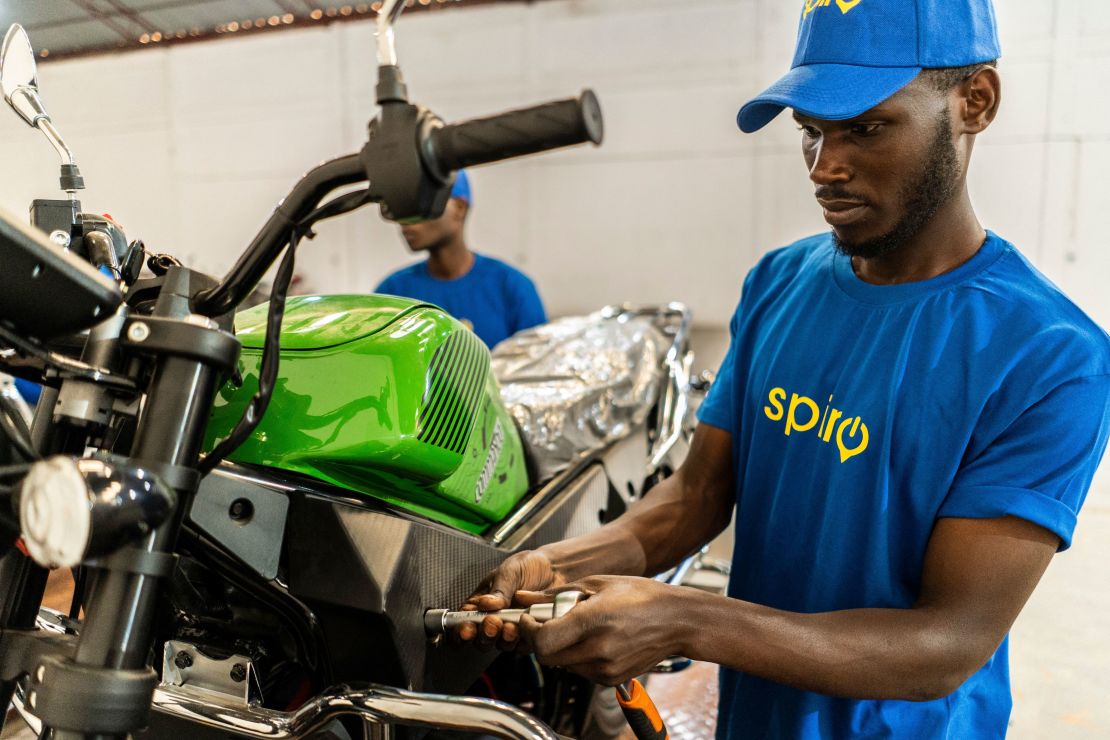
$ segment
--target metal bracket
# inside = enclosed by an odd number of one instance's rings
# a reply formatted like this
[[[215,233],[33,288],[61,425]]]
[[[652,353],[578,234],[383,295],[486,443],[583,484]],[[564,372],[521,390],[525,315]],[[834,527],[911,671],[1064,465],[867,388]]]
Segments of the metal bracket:
[[[262,701],[261,688],[251,659],[246,656],[234,654],[222,659],[207,656],[197,646],[184,642],[171,640],[165,643],[163,654],[162,687],[175,686],[216,693],[241,702],[242,706],[259,705]]]
[[[240,349],[240,342],[234,335],[218,328],[216,322],[201,316],[193,315],[184,320],[145,316],[129,318],[124,327],[120,340],[122,346],[135,351],[184,357],[200,361],[228,371],[235,369]]]

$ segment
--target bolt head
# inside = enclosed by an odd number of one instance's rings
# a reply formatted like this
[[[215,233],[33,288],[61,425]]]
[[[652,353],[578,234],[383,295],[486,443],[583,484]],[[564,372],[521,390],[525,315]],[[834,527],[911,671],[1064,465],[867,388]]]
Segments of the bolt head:
[[[247,670],[245,665],[241,663],[235,663],[230,672],[231,679],[236,682],[241,682],[245,680],[247,675]]]
[[[127,335],[130,340],[137,343],[140,343],[146,340],[150,335],[150,326],[144,322],[134,322],[129,327]]]
[[[71,244],[71,239],[70,234],[62,230],[55,230],[50,233],[49,238],[51,242],[63,248],[68,248]]]
[[[185,669],[191,667],[193,664],[193,659],[191,655],[184,651],[180,651],[175,655],[174,662],[175,666],[180,669]]]

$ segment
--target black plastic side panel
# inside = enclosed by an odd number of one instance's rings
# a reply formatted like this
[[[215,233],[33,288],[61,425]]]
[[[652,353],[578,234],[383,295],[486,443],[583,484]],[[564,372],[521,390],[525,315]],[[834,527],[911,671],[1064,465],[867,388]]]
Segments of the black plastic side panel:
[[[216,470],[204,479],[192,502],[189,517],[198,528],[241,560],[267,581],[277,576],[289,504],[288,494]]]
[[[367,673],[391,674],[380,661],[398,661],[397,670],[404,684],[417,690],[456,693],[466,690],[495,655],[445,644],[431,647],[423,632],[423,614],[427,609],[460,605],[482,578],[513,551],[492,546],[485,540],[437,525],[408,519],[394,513],[351,499],[310,492],[293,494],[286,540],[290,591],[299,598],[318,603],[326,631],[331,620],[324,612],[343,613],[342,624],[351,629],[350,610],[366,613],[365,629],[387,629],[389,634],[375,637],[391,643],[391,649],[358,656],[347,655],[351,667],[365,664]],[[553,500],[519,541],[519,547],[530,548],[595,529],[608,502],[609,484],[601,465],[591,466]],[[341,680],[355,680],[355,675],[336,675]],[[384,620],[370,619],[372,614],[384,615]]]

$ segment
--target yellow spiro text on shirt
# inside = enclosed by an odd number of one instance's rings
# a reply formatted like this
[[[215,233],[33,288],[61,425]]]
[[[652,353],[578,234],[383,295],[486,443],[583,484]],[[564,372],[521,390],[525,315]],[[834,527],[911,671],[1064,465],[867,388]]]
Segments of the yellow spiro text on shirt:
[[[803,18],[804,18],[818,8],[830,6],[834,0],[805,0]],[[836,0],[836,4],[843,14],[847,14],[861,2],[861,0]]]
[[[848,417],[839,409],[832,407],[832,394],[823,410],[812,398],[792,393],[786,406],[787,390],[776,386],[768,394],[768,405],[764,407],[764,413],[769,420],[776,422],[784,421],[784,436],[808,432],[816,427],[818,438],[825,443],[830,443],[834,437],[839,451],[841,463],[863,453],[869,445],[869,429],[859,416]]]

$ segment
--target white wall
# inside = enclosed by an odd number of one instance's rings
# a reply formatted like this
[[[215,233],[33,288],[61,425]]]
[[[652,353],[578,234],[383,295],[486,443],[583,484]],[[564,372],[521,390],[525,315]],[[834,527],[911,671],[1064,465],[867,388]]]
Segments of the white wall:
[[[824,227],[804,174],[793,124],[784,115],[757,136],[743,136],[733,125],[738,105],[786,68],[797,14],[794,3],[768,0],[550,0],[544,3],[417,14],[402,19],[398,45],[412,94],[451,120],[574,93],[587,84],[599,91],[608,126],[602,149],[580,149],[477,170],[472,240],[481,249],[507,257],[535,275],[554,313],[582,311],[612,300],[685,300],[694,306],[702,325],[723,326],[736,300],[739,281],[754,259],[765,250]],[[373,107],[373,23],[368,21],[45,65],[40,73],[45,101],[77,153],[89,185],[83,200],[89,209],[112,211],[134,235],[210,270],[223,271],[301,172],[321,159],[358,148]],[[1104,324],[1110,325],[1110,306],[1098,279],[1110,270],[1110,254],[1098,239],[1109,225],[1099,178],[1110,155],[1110,103],[1094,90],[1110,71],[1110,8],[1077,0],[998,2],[1004,41],[1005,104],[1000,122],[981,141],[972,178],[974,196],[985,223],[1013,240]],[[386,272],[410,259],[393,229],[369,211],[328,227],[302,259],[302,270],[319,291],[367,290]],[[12,116],[0,116],[0,155],[10,176],[0,183],[0,205],[22,211],[31,197],[51,194],[55,169],[52,151]]]
[[[735,130],[736,108],[789,65],[798,3],[772,0],[550,0],[544,3],[417,14],[402,19],[398,46],[412,95],[451,120],[567,95],[589,85],[598,90],[606,116],[607,141],[601,150],[580,149],[476,171],[472,242],[481,250],[507,258],[534,275],[553,314],[576,312],[619,300],[689,302],[709,335],[727,324],[744,273],[763,251],[824,228],[801,163],[796,132],[786,115],[755,137]],[[47,65],[40,71],[44,99],[78,156],[89,186],[83,200],[88,210],[109,211],[136,237],[210,271],[225,270],[301,172],[319,160],[359,148],[372,109],[373,63],[372,23],[352,23]],[[1109,190],[1104,177],[1110,166],[1110,5],[1079,0],[996,0],[1004,46],[1005,97],[1001,119],[980,141],[971,178],[974,198],[983,222],[1014,242],[1104,326],[1110,326]],[[1074,549],[1056,562],[1014,632],[1015,737],[1110,736],[1110,645],[1105,630],[1110,606],[1106,563],[1110,558],[1110,475],[1104,475],[1087,505]],[[302,248],[300,265],[309,288],[321,291],[368,291],[386,272],[410,260],[394,229],[369,212],[321,227],[318,240]],[[0,115],[0,205],[23,213],[32,197],[53,197],[56,162],[52,150],[11,115]]]

